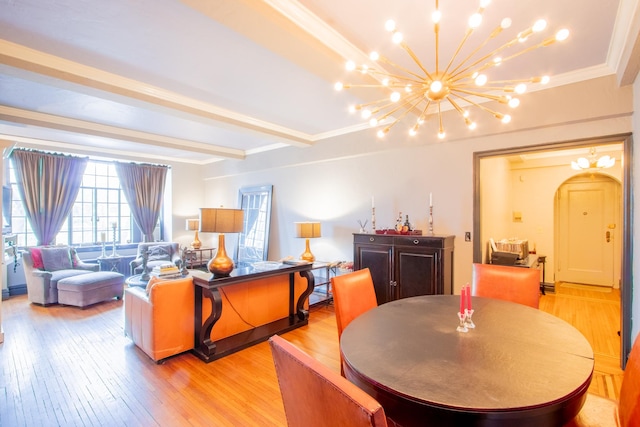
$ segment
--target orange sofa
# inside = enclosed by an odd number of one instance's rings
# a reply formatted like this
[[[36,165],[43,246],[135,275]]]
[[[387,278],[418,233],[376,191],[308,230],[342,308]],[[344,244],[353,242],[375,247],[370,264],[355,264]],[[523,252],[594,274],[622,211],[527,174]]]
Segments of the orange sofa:
[[[146,288],[138,287],[130,287],[125,290],[125,334],[154,361],[159,362],[171,356],[194,349],[194,308],[195,294],[192,276],[171,280],[161,280],[154,277],[150,280]],[[211,340],[216,341],[288,316],[289,312],[289,276],[285,274],[231,285],[220,288],[223,301],[222,315],[211,330]],[[306,290],[307,280],[296,273],[295,278],[295,300]],[[211,302],[207,299],[203,299],[203,320],[211,314]]]

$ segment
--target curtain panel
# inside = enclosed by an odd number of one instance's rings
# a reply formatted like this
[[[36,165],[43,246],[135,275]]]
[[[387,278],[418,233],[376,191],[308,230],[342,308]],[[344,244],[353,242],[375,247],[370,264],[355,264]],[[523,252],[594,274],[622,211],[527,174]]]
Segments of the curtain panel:
[[[89,158],[83,158],[66,155],[41,152],[36,150],[14,149],[10,155],[16,174],[17,187],[25,209],[26,216],[38,241],[38,245],[50,245],[66,220],[76,200],[87,164]]]
[[[167,170],[168,172],[168,166],[128,163],[116,163],[115,167],[126,199],[130,207],[134,219],[144,236],[144,242],[153,242],[153,232],[159,218],[162,206]]]

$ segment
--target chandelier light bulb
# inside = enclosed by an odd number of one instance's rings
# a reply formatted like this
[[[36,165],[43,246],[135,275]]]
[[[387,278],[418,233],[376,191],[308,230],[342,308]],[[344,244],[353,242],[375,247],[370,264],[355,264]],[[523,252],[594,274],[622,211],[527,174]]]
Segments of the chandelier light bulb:
[[[501,22],[501,23],[500,27],[504,30],[510,28],[512,21],[510,18],[504,18]]]
[[[430,91],[434,93],[438,93],[442,90],[443,86],[441,81],[437,80],[436,80],[432,82],[429,87]]]
[[[431,17],[433,23],[437,25],[440,21],[442,16],[440,11],[438,10],[433,11]]]
[[[370,119],[369,123],[371,127],[374,127],[378,125],[378,121],[377,118],[374,117]]]
[[[346,66],[345,66],[347,71],[351,71],[355,70],[356,66],[355,62],[351,61],[347,61]]]
[[[446,133],[442,130],[441,129],[438,133],[438,138],[440,139],[444,139],[446,137]]]
[[[569,30],[567,29],[562,29],[556,33],[555,39],[558,41],[563,41],[567,39],[569,35]]]
[[[367,74],[368,70],[369,69],[367,65],[362,65],[361,70],[360,70],[362,74]]]
[[[399,101],[401,97],[401,95],[399,92],[395,91],[391,93],[390,99],[393,103],[394,101],[394,103]]]
[[[517,108],[520,104],[520,102],[518,98],[510,98],[508,102],[509,107],[513,108]]]
[[[418,126],[416,125],[409,130],[409,135],[413,137],[414,136],[418,133],[417,132]]]
[[[334,86],[335,90],[339,91],[343,90],[344,86],[343,83],[339,82],[336,82]]]
[[[477,76],[475,80],[475,84],[478,86],[484,86],[487,82],[488,79],[486,75],[485,74],[481,74]]]
[[[479,13],[475,13],[469,18],[468,22],[469,28],[474,29],[478,28],[482,22],[482,15]]]
[[[382,129],[377,132],[377,136],[380,138],[383,138],[389,130],[389,128],[384,128],[386,129]]]
[[[481,0],[480,3],[480,7],[484,9],[485,8],[491,3],[491,0]]]
[[[548,83],[549,83],[550,79],[550,77],[548,76],[543,76],[541,79],[540,83],[544,85]]]
[[[493,60],[493,61],[495,65],[496,66],[500,66],[502,62],[502,58],[500,57],[495,57]]]
[[[501,120],[503,124],[506,124],[510,122],[511,120],[511,116],[507,114],[503,116]]]
[[[391,20],[386,21],[385,25],[385,29],[389,32],[391,32],[395,31],[396,27],[395,21]]]
[[[547,26],[547,22],[543,19],[539,19],[541,20],[536,21],[533,26],[532,29],[534,32],[539,32],[543,31],[546,27]]]
[[[369,59],[373,61],[378,61],[379,59],[379,55],[376,51],[372,51],[369,56]]]
[[[520,83],[515,87],[515,91],[517,94],[521,94],[525,93],[527,88],[526,84],[522,83]]]
[[[382,85],[385,86],[389,86],[389,82],[390,82],[388,78],[384,78],[382,81]]]
[[[412,86],[411,84],[407,84],[405,87],[405,92],[410,93],[412,92]]]
[[[353,105],[350,105],[348,108],[349,113],[355,113],[357,109],[357,107]]]
[[[401,43],[403,39],[403,34],[397,31],[395,33],[394,31],[392,38],[392,42],[395,44],[399,44]]]
[[[372,113],[371,112],[369,109],[363,109],[361,113],[361,117],[364,119],[368,119],[370,118]]]

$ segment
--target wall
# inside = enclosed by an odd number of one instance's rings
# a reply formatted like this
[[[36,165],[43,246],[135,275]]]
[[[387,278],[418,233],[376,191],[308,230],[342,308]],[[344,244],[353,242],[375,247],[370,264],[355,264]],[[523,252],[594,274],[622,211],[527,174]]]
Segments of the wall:
[[[633,340],[640,332],[640,322],[636,320],[640,317],[640,293],[636,284],[634,283],[632,294],[632,329],[631,336]],[[634,148],[634,160],[633,169],[635,172],[633,178],[634,192],[632,196],[633,199],[637,193],[640,200],[640,137],[634,137],[633,150]],[[640,79],[636,77],[633,87],[633,104],[635,113],[633,117],[633,129],[635,135],[640,135]],[[634,209],[632,221],[633,225],[633,241],[640,242],[640,209]],[[640,248],[636,248],[634,243],[633,254],[633,277],[640,276]]]

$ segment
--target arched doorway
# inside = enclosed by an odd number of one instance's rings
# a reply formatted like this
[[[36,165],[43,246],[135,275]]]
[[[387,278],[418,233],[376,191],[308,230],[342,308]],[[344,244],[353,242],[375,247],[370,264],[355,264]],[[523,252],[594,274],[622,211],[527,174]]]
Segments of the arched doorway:
[[[610,176],[598,173],[588,173],[574,176],[561,184],[556,192],[555,203],[554,239],[556,248],[555,277],[558,282],[567,282],[619,288],[621,270],[620,265],[621,242],[620,238],[621,210],[621,183]]]

